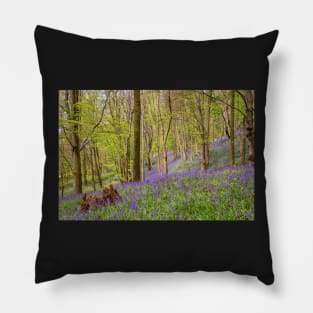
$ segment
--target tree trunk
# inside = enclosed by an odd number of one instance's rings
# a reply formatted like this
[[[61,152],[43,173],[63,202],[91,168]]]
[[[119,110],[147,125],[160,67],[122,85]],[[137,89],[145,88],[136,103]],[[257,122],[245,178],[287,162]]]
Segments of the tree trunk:
[[[167,128],[165,128],[165,122],[161,115],[160,105],[158,109],[159,113],[159,117],[161,121],[162,137],[163,157],[163,172],[164,174],[168,174],[168,163],[167,146],[167,142],[172,120],[172,110],[171,97],[170,90],[166,91],[168,92],[163,92],[162,103],[163,101],[164,107],[168,106],[170,116],[168,121]],[[162,95],[161,93],[160,96]]]
[[[242,166],[244,164],[245,164],[246,147],[246,137],[244,133],[245,127],[245,123],[243,123],[243,127],[241,127],[240,132],[240,158]]]
[[[141,181],[144,181],[145,179],[145,150],[144,137],[144,131],[145,125],[144,121],[145,111],[144,104],[142,104],[141,115]]]
[[[130,137],[127,138],[126,151],[126,156],[125,173],[125,181],[128,182],[129,178],[128,176],[129,172],[129,168],[130,152]]]
[[[203,134],[202,153],[202,168],[203,170],[207,170],[209,166],[209,140],[210,120],[210,106],[211,96],[212,90],[208,90],[209,94],[208,99],[204,106],[204,111],[203,124],[202,129],[203,127]]]
[[[61,162],[60,166],[59,164],[60,178],[59,183],[59,187],[61,191],[61,195],[63,198],[64,194],[64,156],[63,158],[64,150],[63,141],[61,141],[61,151],[60,150],[59,148],[59,153],[61,152],[61,154],[63,155],[59,156],[59,162]]]
[[[146,159],[148,170],[149,171],[153,170],[152,169],[152,167],[151,154],[153,141],[152,132],[152,125],[151,128],[148,129],[148,127],[146,130],[144,138],[145,138],[146,155]]]
[[[173,131],[172,130],[173,138],[173,158],[175,161],[178,157],[178,151],[177,138],[177,134],[176,123],[174,119],[173,121],[173,127],[172,125]]]
[[[74,187],[74,193],[82,193],[82,176],[81,167],[80,148],[79,127],[78,123],[80,118],[80,109],[78,105],[79,91],[80,90],[72,90],[72,95],[73,115],[73,119],[75,122],[73,125],[72,141],[73,145],[72,149],[73,151],[73,165]]]
[[[87,174],[87,157],[85,149],[83,151],[83,173],[84,185],[86,186],[88,185]]]
[[[234,90],[231,90],[230,93],[230,116],[229,130],[230,140],[230,165],[233,166],[235,165],[235,143],[234,124]]]
[[[255,152],[254,131],[254,91],[252,90],[246,90],[244,95],[245,99],[246,109],[246,120],[247,126],[246,130],[247,130],[246,136],[248,141],[249,150],[249,154],[248,159],[250,162],[254,163],[255,157]]]
[[[98,145],[95,145],[95,149],[96,153],[97,161],[99,168],[100,174],[102,174],[102,164],[100,160],[100,155],[99,150],[97,146]]]
[[[140,141],[141,134],[140,129],[141,131],[141,111],[140,94],[140,90],[134,90],[134,135],[133,166],[133,181],[140,181],[140,153],[141,139]]]
[[[73,166],[74,184],[74,193],[78,194],[81,193],[82,193],[82,183],[81,164],[79,147],[77,145],[73,147]],[[73,142],[75,143],[76,140],[74,138]]]
[[[64,176],[63,167],[62,165],[61,172],[61,184],[60,188],[61,190],[61,195],[63,198],[64,194]]]
[[[150,151],[147,155],[147,160],[148,170],[151,171],[152,169],[151,153]]]
[[[99,184],[99,185],[102,189],[102,181],[100,167],[99,165],[99,161],[97,157],[96,147],[93,147],[94,160],[94,164],[98,180]]]
[[[205,136],[203,133],[202,138],[202,158],[201,169],[203,170],[207,170],[208,168],[208,161],[206,159],[206,149]]]
[[[167,150],[166,143],[164,143],[163,146],[163,156],[164,172],[166,174],[168,174],[168,161]]]
[[[93,160],[93,152],[91,147],[90,150],[90,162],[91,170],[92,184],[94,192],[96,190],[95,177],[94,167]]]
[[[129,125],[128,130],[128,134],[126,142],[126,154],[125,159],[126,157],[126,163],[125,168],[126,166],[125,173],[125,179],[127,183],[129,180],[130,165],[131,149],[130,144],[131,146],[131,141],[132,127],[133,115],[131,105],[131,97],[129,92],[128,103],[128,113],[127,113]]]

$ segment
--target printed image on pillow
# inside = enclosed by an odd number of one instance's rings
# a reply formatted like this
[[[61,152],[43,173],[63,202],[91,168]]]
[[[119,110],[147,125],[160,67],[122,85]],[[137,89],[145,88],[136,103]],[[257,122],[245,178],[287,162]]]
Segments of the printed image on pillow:
[[[59,90],[59,152],[59,220],[69,221],[254,221],[254,90]]]

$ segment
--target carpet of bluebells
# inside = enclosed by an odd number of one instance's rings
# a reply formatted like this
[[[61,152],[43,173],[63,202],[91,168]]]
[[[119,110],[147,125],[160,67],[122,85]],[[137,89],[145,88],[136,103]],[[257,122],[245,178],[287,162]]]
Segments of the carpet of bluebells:
[[[82,195],[72,195],[60,199],[59,208],[59,220],[66,220],[108,221],[117,220],[175,220],[190,221],[199,220],[220,221],[243,220],[254,220],[254,168],[251,164],[232,167],[226,167],[215,170],[192,170],[185,172],[171,173],[164,176],[152,175],[143,182],[135,182],[115,185],[122,199],[120,202],[97,207],[84,213],[80,208]]]

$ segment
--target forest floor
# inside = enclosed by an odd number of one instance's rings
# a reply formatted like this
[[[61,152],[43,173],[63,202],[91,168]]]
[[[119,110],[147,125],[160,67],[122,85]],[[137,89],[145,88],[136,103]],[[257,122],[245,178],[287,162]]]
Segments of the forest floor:
[[[180,158],[174,159],[173,154],[169,151],[169,174],[159,176],[156,167],[152,170],[145,173],[145,182],[131,182],[114,186],[118,191],[122,200],[117,203],[93,208],[86,213],[80,209],[82,199],[81,195],[69,195],[60,199],[59,206],[59,220],[66,220],[188,220],[254,220],[254,165],[239,165],[232,167],[228,167],[229,157],[227,141],[223,140],[212,145],[210,170],[204,171],[199,170],[201,161],[199,156],[194,156],[192,160],[184,161]],[[239,145],[236,141],[236,156],[239,161]]]

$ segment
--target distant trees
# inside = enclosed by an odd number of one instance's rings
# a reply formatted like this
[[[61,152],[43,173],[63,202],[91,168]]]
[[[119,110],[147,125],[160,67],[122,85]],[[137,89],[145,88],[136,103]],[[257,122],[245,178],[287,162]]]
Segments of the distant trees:
[[[250,90],[60,90],[59,95],[59,185],[61,194],[71,186],[74,193],[81,193],[85,187],[95,190],[104,186],[113,178],[118,178],[120,182],[135,181],[143,180],[148,172],[156,168],[159,174],[167,175],[171,170],[169,161],[179,159],[183,162],[188,161],[199,160],[199,169],[208,170],[216,157],[212,151],[212,144],[219,140],[227,140],[229,147],[229,165],[244,164],[248,160],[254,163],[254,91]],[[236,156],[236,150],[240,154],[240,158]]]
[[[71,152],[72,164],[71,168],[73,176],[73,193],[82,193],[82,165],[84,172],[84,179],[86,184],[87,178],[87,174],[86,170],[87,162],[87,156],[84,150],[87,145],[91,146],[90,151],[90,162],[94,177],[96,172],[100,186],[102,186],[101,175],[101,163],[99,159],[99,152],[92,138],[96,129],[98,128],[102,121],[106,104],[106,102],[102,110],[100,116],[97,116],[97,121],[94,121],[94,116],[92,121],[88,120],[90,117],[88,113],[91,104],[93,113],[94,113],[93,100],[89,98],[89,102],[83,102],[83,90],[65,90],[64,92],[60,92],[59,99],[60,106],[59,107],[60,141],[64,136],[70,147]],[[84,151],[83,164],[81,160],[81,152]],[[64,149],[63,150],[63,159],[66,159]],[[82,136],[86,136],[84,140],[81,140]],[[61,164],[64,164],[63,160]]]

